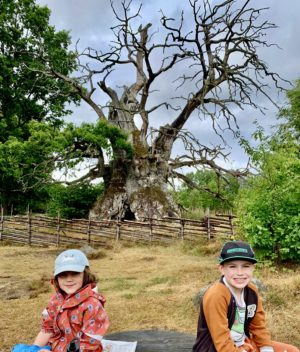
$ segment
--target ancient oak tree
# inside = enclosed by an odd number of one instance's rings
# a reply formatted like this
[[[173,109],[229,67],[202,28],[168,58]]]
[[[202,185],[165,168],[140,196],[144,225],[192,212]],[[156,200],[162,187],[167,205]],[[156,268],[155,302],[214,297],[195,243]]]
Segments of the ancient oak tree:
[[[80,73],[77,77],[67,76],[56,70],[50,72],[70,84],[94,111],[99,120],[118,127],[126,133],[134,151],[130,157],[116,142],[112,143],[113,158],[107,159],[101,150],[95,156],[97,162],[85,177],[90,179],[103,177],[105,184],[105,195],[98,200],[91,212],[93,217],[139,219],[179,214],[178,208],[168,194],[168,181],[173,178],[187,179],[179,170],[185,166],[213,168],[221,175],[227,171],[217,163],[223,152],[221,148],[205,146],[198,138],[185,128],[189,119],[207,117],[216,133],[221,134],[220,124],[226,123],[226,128],[236,132],[238,127],[235,111],[248,105],[261,110],[253,96],[261,95],[271,100],[269,84],[280,89],[280,77],[268,69],[267,64],[258,56],[257,48],[268,45],[265,33],[276,26],[259,17],[265,9],[254,8],[250,0],[237,1],[227,0],[212,2],[208,0],[189,0],[189,10],[180,14],[175,19],[160,11],[160,28],[149,23],[143,23],[142,6],[131,12],[132,2],[124,1],[118,9],[111,3],[117,23],[112,28],[114,38],[106,50],[89,48],[77,53]],[[184,147],[182,155],[174,156],[172,152],[175,144],[179,139]],[[99,101],[97,90],[105,94],[107,101]],[[232,174],[238,175],[239,171],[230,170]],[[164,86],[169,87],[160,94]],[[125,75],[118,73],[125,69]]]

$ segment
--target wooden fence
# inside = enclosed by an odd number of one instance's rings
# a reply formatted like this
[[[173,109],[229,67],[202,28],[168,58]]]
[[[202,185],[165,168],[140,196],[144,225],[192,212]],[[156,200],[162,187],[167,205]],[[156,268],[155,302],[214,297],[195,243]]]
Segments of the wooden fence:
[[[217,236],[227,238],[234,235],[234,229],[232,221],[233,216],[229,215],[208,216],[199,221],[188,219],[166,218],[160,220],[154,219],[149,219],[145,222],[131,221],[94,220],[76,219],[69,220],[60,218],[54,218],[37,215],[32,215],[30,211],[25,215],[4,216],[2,211],[0,221],[0,241],[5,240],[16,242],[26,243],[30,245],[54,245],[89,244],[96,247],[106,245],[114,241],[131,241],[147,243],[152,242],[171,242],[177,240],[196,241],[201,238],[205,238],[209,240]]]

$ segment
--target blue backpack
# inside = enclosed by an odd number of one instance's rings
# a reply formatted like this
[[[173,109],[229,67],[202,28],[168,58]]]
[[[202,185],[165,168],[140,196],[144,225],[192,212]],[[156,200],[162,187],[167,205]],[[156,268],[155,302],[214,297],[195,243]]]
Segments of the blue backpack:
[[[50,346],[46,346],[40,347],[36,345],[17,344],[16,344],[17,345],[13,346],[12,352],[37,352],[41,350],[41,349],[45,349],[51,351],[51,350]]]

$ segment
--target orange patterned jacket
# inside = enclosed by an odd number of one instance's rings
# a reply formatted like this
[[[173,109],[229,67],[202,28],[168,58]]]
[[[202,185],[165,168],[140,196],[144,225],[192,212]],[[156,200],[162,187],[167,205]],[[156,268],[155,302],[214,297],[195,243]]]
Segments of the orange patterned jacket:
[[[108,329],[109,323],[108,317],[103,307],[105,302],[105,298],[94,291],[91,283],[75,293],[65,297],[59,292],[52,296],[46,308],[43,312],[42,331],[52,334],[49,343],[53,352],[65,352],[70,341],[75,337],[80,338],[80,352],[102,352],[102,348],[101,339]]]

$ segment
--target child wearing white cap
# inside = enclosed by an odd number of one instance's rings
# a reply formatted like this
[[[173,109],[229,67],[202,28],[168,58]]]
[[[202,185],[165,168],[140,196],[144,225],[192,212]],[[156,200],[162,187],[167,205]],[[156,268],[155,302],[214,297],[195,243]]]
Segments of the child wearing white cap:
[[[66,352],[70,342],[76,338],[80,347],[80,352],[85,352],[89,351],[98,352],[103,352],[101,341],[108,328],[109,324],[108,317],[104,309],[105,298],[97,292],[96,287],[97,277],[90,271],[88,260],[84,253],[79,250],[71,249],[63,252],[56,258],[55,262],[54,277],[53,282],[56,292],[51,298],[46,308],[42,314],[42,327],[33,344],[41,347],[49,345],[52,352]],[[40,352],[49,350],[41,348]]]

